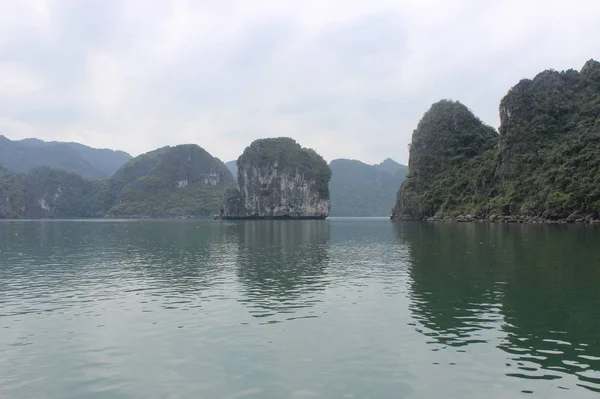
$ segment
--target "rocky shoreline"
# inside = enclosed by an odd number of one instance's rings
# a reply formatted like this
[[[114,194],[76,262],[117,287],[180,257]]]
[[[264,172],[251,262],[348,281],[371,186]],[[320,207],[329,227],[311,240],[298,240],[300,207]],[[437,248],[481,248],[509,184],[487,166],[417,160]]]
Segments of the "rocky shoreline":
[[[600,224],[600,219],[595,215],[590,214],[586,215],[582,215],[577,213],[573,213],[566,218],[555,219],[536,216],[516,215],[473,215],[469,214],[465,215],[449,216],[436,216],[420,219],[403,216],[391,218],[393,220],[417,220],[431,222],[478,222],[501,223],[541,224]]]

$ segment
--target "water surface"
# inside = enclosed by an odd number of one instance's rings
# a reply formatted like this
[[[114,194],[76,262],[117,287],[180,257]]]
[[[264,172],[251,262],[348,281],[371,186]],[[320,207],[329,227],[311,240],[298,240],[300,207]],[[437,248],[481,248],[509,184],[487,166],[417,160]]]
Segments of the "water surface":
[[[0,397],[27,398],[417,398],[597,397],[600,389],[600,228],[592,226],[566,226],[390,223],[387,219],[334,219],[323,221],[0,221]]]

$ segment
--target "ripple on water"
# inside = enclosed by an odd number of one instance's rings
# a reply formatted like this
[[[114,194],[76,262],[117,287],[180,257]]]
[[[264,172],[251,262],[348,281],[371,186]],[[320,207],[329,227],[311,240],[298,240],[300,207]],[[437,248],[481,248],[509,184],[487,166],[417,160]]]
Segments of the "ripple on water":
[[[471,227],[391,225],[388,221],[328,222],[324,224],[216,223],[182,222],[13,224],[20,235],[6,236],[6,225],[0,224],[0,327],[0,392],[11,397],[31,397],[32,392],[48,392],[49,398],[69,396],[148,397],[172,394],[182,397],[405,397],[478,397],[492,395],[490,386],[505,396],[563,397],[566,389],[573,397],[600,392],[600,352],[588,310],[594,308],[596,289],[579,280],[577,272],[565,267],[552,269],[552,258],[544,257],[544,273],[532,272],[538,258],[563,242],[564,237],[531,258],[522,249],[521,231],[505,226],[472,234]],[[562,285],[574,284],[567,293],[559,290],[556,275]],[[551,303],[536,302],[539,297],[561,299]],[[553,308],[562,319],[544,311]],[[563,301],[572,312],[560,310]]]

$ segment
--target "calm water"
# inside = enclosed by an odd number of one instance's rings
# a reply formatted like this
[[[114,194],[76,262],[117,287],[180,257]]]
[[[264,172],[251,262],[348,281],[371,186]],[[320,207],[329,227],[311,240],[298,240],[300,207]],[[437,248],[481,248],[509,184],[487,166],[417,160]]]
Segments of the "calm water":
[[[592,226],[554,226],[392,223],[384,219],[334,219],[326,221],[286,222],[153,221],[0,221],[0,398],[35,398],[427,398],[598,397],[600,390],[600,229]]]

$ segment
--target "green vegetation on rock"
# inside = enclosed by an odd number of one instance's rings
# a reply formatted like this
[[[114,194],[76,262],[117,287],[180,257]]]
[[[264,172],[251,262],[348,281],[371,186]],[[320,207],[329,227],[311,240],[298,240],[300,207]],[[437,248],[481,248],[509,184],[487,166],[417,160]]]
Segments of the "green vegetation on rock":
[[[16,174],[4,173],[0,178],[0,218],[17,218],[26,217],[30,218],[49,217],[85,217],[89,216],[86,205],[86,198],[91,193],[92,183],[75,174],[61,170],[48,167],[41,167],[24,174]]]
[[[165,147],[140,156],[130,160],[110,178],[93,181],[88,181],[73,173],[49,167],[40,167],[23,174],[12,174],[1,166],[0,175],[0,218],[38,217],[143,217],[147,218],[166,217],[189,217],[210,216],[218,212],[225,189],[234,185],[234,180],[226,166],[197,145],[182,145],[174,147]]]
[[[237,161],[239,190],[228,191],[224,197],[222,215],[228,217],[257,217],[261,218],[280,217],[325,217],[329,215],[330,205],[329,182],[331,178],[331,171],[325,160],[312,149],[304,148],[291,138],[280,137],[257,140],[247,147]]]
[[[49,167],[41,167],[24,174],[18,176],[25,193],[25,216],[30,217],[64,217],[69,218],[90,216],[86,207],[86,198],[91,193],[92,183],[73,173]]]
[[[7,171],[0,162],[0,218],[17,218],[21,216],[24,210],[25,196],[24,190],[22,185],[14,175]]]
[[[110,182],[105,183],[104,191],[115,191],[117,205],[107,210],[108,215],[116,217],[165,217],[210,216],[218,212],[225,188],[235,185],[233,177],[225,164],[197,145],[181,145],[174,147],[165,147],[140,156],[133,159],[116,172]]]
[[[423,117],[413,135],[410,152],[409,173],[399,192],[395,212],[397,217],[415,218],[456,216],[470,214],[475,216],[512,215],[553,220],[560,219],[576,220],[597,219],[600,208],[600,93],[600,63],[590,59],[580,71],[543,71],[532,80],[524,79],[512,88],[500,103],[501,124],[498,136],[493,129],[483,124],[462,104],[445,100],[435,104]]]
[[[329,191],[328,184],[331,177],[331,170],[323,158],[312,149],[301,147],[294,139],[284,137],[255,140],[250,146],[245,149],[242,155],[237,162],[238,169],[240,169],[240,161],[258,168],[269,168],[273,167],[282,173],[301,174],[306,180],[314,182],[314,187],[323,199],[329,199]],[[243,182],[238,182],[241,187]]]
[[[409,173],[398,194],[397,208],[402,215],[412,218],[421,218],[435,215],[462,214],[477,212],[486,198],[485,192],[489,181],[494,176],[494,164],[488,161],[494,158],[494,149],[498,136],[494,129],[484,124],[470,112],[468,108],[461,103],[447,100],[443,100],[433,105],[425,114],[413,134],[410,150],[409,165]]]
[[[331,216],[388,216],[390,209],[393,205],[397,189],[405,178],[408,168],[390,159],[376,165],[368,165],[358,160],[342,159],[335,159],[329,165],[332,172],[332,176],[330,184],[331,200]]]
[[[372,165],[377,169],[386,172],[391,175],[396,175],[394,176],[402,177],[402,181],[408,172],[408,166],[400,164],[392,159],[388,158],[378,164]]]
[[[523,213],[554,218],[565,218],[574,213],[583,215],[596,214],[600,211],[600,111],[600,62],[589,60],[580,72],[570,70],[562,72],[552,71],[542,72],[532,80],[523,80],[511,89],[500,105],[501,124],[500,131],[500,161],[499,165],[500,185],[499,197],[495,203],[502,213]]]

